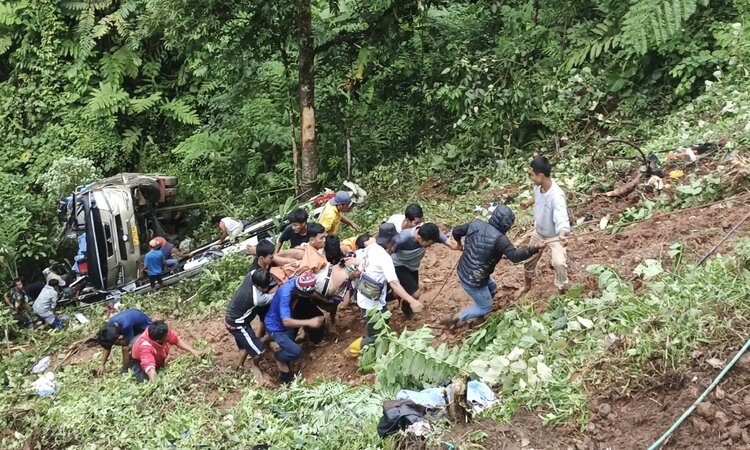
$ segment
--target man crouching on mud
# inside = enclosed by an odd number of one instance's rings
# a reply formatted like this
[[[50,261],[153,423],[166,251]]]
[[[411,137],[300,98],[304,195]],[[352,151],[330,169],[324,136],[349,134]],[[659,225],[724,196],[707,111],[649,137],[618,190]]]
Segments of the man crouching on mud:
[[[496,266],[502,257],[506,256],[511,262],[516,263],[526,260],[539,252],[546,245],[542,242],[532,247],[520,249],[515,248],[505,233],[511,228],[515,220],[514,214],[505,204],[496,208],[488,222],[477,220],[454,228],[452,232],[453,238],[461,245],[461,239],[465,237],[464,251],[459,261],[457,270],[460,283],[467,294],[471,297],[475,304],[462,310],[453,316],[442,320],[443,324],[453,329],[458,323],[485,316],[492,311],[492,301],[497,289],[496,283],[491,276]]]
[[[266,329],[272,341],[268,346],[274,351],[281,383],[288,383],[293,380],[292,363],[300,358],[302,351],[301,347],[295,340],[300,328],[304,329],[305,335],[314,346],[322,343],[324,332],[324,314],[311,302],[310,297],[315,290],[316,279],[314,273],[306,272],[298,276],[293,277],[279,287],[270,303],[270,308],[265,317],[264,322]]]

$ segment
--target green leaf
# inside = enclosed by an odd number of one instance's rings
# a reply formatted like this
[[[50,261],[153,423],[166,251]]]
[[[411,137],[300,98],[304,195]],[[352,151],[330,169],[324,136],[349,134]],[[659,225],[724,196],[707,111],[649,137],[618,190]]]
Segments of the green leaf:
[[[653,278],[659,275],[664,272],[661,261],[652,259],[647,259],[640,264],[634,269],[633,273],[638,276],[642,277],[643,279],[648,280]]]

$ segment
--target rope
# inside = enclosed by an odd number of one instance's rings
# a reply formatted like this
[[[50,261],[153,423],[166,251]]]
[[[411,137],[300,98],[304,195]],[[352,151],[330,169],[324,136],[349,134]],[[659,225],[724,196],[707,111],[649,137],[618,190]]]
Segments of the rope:
[[[700,266],[734,233],[740,226],[743,223],[750,217],[750,213],[745,216],[728,232],[725,235],[720,242],[716,244],[713,248],[700,259],[697,265]]]
[[[434,303],[434,302],[440,294],[444,288],[447,282],[452,276],[453,272],[455,271],[460,260],[460,257],[453,266],[449,273],[447,274],[442,283],[439,289],[433,297],[430,303]]]
[[[648,448],[648,450],[655,450],[659,448],[696,408],[698,404],[702,402],[721,381],[724,377],[740,358],[750,347],[750,339],[748,339],[742,348],[735,355],[728,365],[724,368],[701,395],[672,425],[661,437]]]

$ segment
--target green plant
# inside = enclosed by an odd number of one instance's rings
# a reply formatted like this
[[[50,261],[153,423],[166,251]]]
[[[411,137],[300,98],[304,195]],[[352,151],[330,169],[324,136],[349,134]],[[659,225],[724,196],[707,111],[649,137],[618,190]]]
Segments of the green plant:
[[[430,344],[433,339],[432,331],[426,327],[413,331],[406,330],[399,334],[390,329],[387,323],[390,311],[381,312],[371,309],[368,315],[375,323],[375,327],[379,332],[375,343],[364,348],[359,361],[360,369],[365,370],[373,369],[378,376],[378,384],[386,389],[424,387],[440,382],[466,371],[464,358],[457,349],[450,349],[444,344],[434,349]]]

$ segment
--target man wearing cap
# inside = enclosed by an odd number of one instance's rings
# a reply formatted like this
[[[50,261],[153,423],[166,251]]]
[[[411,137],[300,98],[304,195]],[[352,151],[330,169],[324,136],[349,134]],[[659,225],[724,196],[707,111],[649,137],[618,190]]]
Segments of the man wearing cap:
[[[54,312],[57,302],[60,289],[60,282],[56,279],[50,279],[46,286],[42,290],[34,302],[32,308],[34,313],[56,330],[62,329],[62,323],[59,318],[57,318]]]
[[[106,324],[100,329],[97,338],[98,343],[104,348],[104,352],[101,365],[97,372],[97,376],[102,376],[105,372],[106,368],[106,364],[110,356],[112,347],[116,345],[122,347],[122,373],[127,372],[130,365],[130,352],[134,343],[136,338],[147,329],[152,322],[150,318],[144,313],[137,309],[126,309],[110,318]]]
[[[344,191],[338,191],[335,195],[325,206],[319,217],[318,221],[325,229],[328,234],[337,235],[341,221],[353,228],[356,232],[360,232],[360,227],[355,223],[342,214],[350,209],[351,201],[350,195]]]
[[[274,351],[281,382],[287,383],[292,381],[293,377],[290,365],[301,357],[301,348],[295,340],[299,328],[304,328],[305,334],[315,346],[322,341],[324,332],[322,328],[324,324],[324,317],[322,312],[312,304],[310,297],[315,290],[316,280],[315,275],[309,271],[300,275],[292,277],[277,290],[272,300],[264,321],[265,327],[271,338],[272,342],[271,347]]]
[[[251,371],[259,383],[265,384],[265,378],[259,366],[259,358],[265,349],[262,342],[251,327],[251,323],[256,316],[260,317],[261,324],[268,310],[268,304],[273,297],[269,295],[276,286],[275,281],[268,270],[263,268],[257,268],[249,273],[245,278],[226,309],[225,322],[226,328],[234,338],[238,348],[241,352],[236,369],[240,371],[249,355],[251,359]]]
[[[422,311],[422,304],[414,298],[402,287],[397,276],[391,254],[398,243],[398,233],[395,226],[389,222],[380,225],[378,233],[373,244],[367,246],[364,250],[359,267],[360,277],[358,285],[357,302],[366,321],[365,334],[362,344],[363,347],[372,343],[377,332],[367,316],[367,312],[373,309],[381,310],[385,307],[388,288],[392,290],[394,294],[406,302],[414,313]]]
[[[162,252],[161,253],[158,240],[152,239],[149,243],[150,251],[144,256],[144,266],[141,272],[148,276],[151,289],[155,289],[158,282],[160,288],[162,284],[162,278],[163,274],[166,269],[166,260]]]
[[[181,242],[177,240],[173,243],[161,236],[158,236],[153,239],[159,243],[159,249],[164,256],[167,267],[171,267],[176,266],[180,259],[184,259],[190,257],[190,254],[183,254],[179,248]]]

